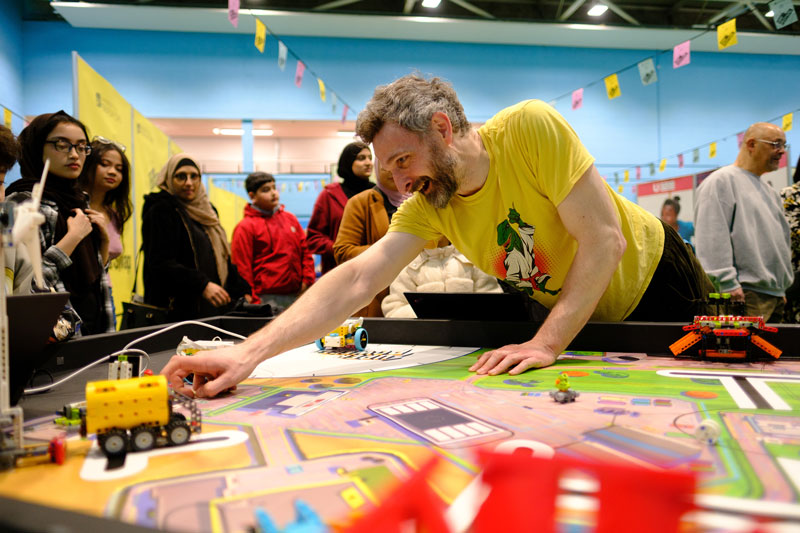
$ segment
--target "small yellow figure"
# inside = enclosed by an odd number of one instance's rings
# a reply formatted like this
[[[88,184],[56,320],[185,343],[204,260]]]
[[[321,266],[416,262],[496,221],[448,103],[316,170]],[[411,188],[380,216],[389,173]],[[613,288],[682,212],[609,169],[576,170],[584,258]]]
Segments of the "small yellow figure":
[[[563,404],[565,403],[574,402],[579,395],[579,393],[570,389],[569,377],[566,372],[561,372],[555,382],[557,389],[556,391],[550,391],[550,395],[555,401]]]

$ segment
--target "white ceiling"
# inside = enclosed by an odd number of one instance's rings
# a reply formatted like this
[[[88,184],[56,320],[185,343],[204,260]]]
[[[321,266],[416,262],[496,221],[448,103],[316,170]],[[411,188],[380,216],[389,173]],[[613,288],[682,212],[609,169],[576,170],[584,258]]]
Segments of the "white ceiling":
[[[672,48],[675,44],[697,36],[703,30],[673,30],[578,24],[547,24],[425,17],[399,17],[257,10],[241,10],[237,29],[228,22],[226,9],[118,5],[55,1],[50,4],[73,27],[114,29],[253,34],[256,26],[252,14],[269,20],[271,31],[280,36],[309,36],[481,43],[629,49],[664,50]],[[306,122],[302,121],[256,121],[253,128],[274,129],[274,137],[313,138],[334,137],[339,130],[353,130],[354,123],[341,124],[337,121]],[[735,53],[800,55],[800,36],[740,32]],[[206,120],[161,118],[152,120],[170,137],[213,137],[212,128],[241,128],[239,120]],[[717,51],[716,32],[710,32],[692,41],[692,51]]]
[[[670,49],[676,44],[697,36],[702,30],[636,28],[599,25],[528,23],[486,20],[452,19],[429,17],[399,17],[257,10],[241,10],[237,29],[228,22],[226,9],[117,5],[55,1],[50,5],[73,26],[77,27],[164,31],[254,34],[255,22],[249,13],[269,19],[270,29],[278,35],[387,39],[579,47],[663,50]],[[800,36],[740,32],[734,53],[800,55]],[[712,31],[692,42],[692,51],[717,51],[716,33]]]
[[[337,132],[342,131],[352,132],[355,126],[353,121],[348,121],[343,124],[339,120],[327,121],[298,121],[276,120],[261,120],[255,119],[253,123],[253,129],[270,129],[274,132],[272,137],[281,138],[322,138],[337,137]],[[184,119],[162,118],[149,118],[153,123],[167,135],[173,138],[188,137],[203,137],[214,136],[213,128],[229,128],[236,129],[241,128],[241,121],[236,119]]]

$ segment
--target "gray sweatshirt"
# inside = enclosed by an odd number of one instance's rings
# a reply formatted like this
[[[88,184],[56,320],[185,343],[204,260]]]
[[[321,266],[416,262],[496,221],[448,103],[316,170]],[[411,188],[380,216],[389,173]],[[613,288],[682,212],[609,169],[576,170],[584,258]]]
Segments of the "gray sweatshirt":
[[[754,174],[734,165],[729,165],[716,170],[698,187],[695,205],[695,240],[697,256],[706,272],[720,283],[720,289],[727,292],[739,288],[782,297],[794,278],[791,264],[790,233],[779,194]]]

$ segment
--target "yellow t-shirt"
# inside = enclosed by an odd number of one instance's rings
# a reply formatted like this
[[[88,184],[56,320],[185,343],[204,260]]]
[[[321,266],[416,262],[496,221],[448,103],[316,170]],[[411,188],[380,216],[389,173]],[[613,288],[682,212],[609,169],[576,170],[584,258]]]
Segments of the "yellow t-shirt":
[[[478,130],[490,158],[490,167],[486,182],[479,191],[469,196],[456,195],[445,209],[434,209],[419,192],[404,203],[393,216],[389,231],[410,233],[427,240],[439,239],[443,234],[474,264],[485,272],[509,283],[549,308],[555,304],[577,250],[577,243],[561,222],[556,208],[568,195],[574,185],[593,163],[593,159],[570,126],[554,109],[541,101],[529,100],[502,110]],[[622,259],[592,316],[592,320],[621,321],[633,311],[648,286],[662,254],[664,243],[663,227],[656,217],[616,193],[606,184],[608,194],[616,208],[627,247]]]

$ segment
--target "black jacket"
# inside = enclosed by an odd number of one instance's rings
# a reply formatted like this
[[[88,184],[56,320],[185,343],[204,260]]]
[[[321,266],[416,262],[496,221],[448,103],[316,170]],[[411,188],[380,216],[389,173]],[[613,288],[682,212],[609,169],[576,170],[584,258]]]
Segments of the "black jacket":
[[[142,230],[144,257],[144,270],[145,302],[152,305],[169,308],[168,318],[171,322],[224,314],[240,297],[250,293],[250,287],[239,275],[234,265],[229,261],[229,273],[225,287],[231,298],[230,306],[215,309],[201,294],[209,282],[220,283],[210,241],[200,225],[193,221],[184,210],[178,199],[166,191],[147,194],[144,200]]]

